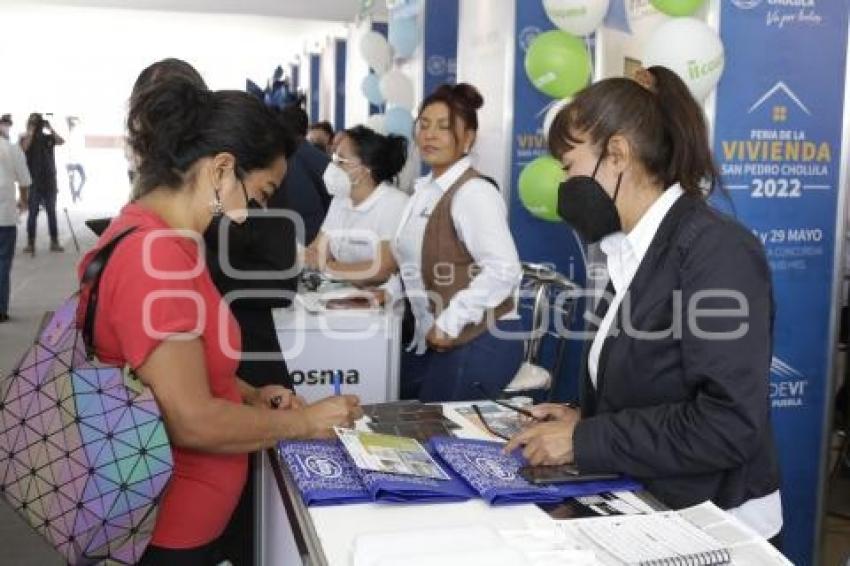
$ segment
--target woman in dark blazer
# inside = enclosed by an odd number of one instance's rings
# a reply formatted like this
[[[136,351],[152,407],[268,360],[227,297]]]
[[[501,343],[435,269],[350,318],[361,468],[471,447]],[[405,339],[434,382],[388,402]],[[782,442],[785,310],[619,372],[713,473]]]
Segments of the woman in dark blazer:
[[[559,213],[589,242],[598,242],[606,257],[610,282],[592,320],[594,333],[587,349],[583,373],[581,411],[558,405],[540,405],[533,410],[540,420],[513,438],[505,450],[521,447],[532,464],[576,463],[581,472],[619,472],[636,477],[661,501],[675,509],[710,500],[733,513],[768,539],[780,535],[782,520],[778,467],[769,410],[769,372],[772,354],[773,304],[771,278],[762,245],[745,227],[709,207],[705,198],[720,180],[711,155],[702,110],[676,75],[661,66],[639,71],[636,80],[617,78],[603,80],[585,89],[557,117],[550,133],[550,149],[570,173],[559,191]]]

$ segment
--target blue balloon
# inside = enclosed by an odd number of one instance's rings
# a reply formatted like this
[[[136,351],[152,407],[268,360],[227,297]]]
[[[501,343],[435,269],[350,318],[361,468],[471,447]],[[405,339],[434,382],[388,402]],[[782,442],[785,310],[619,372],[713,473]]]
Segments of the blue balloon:
[[[404,136],[410,141],[413,131],[413,118],[409,109],[402,107],[392,107],[385,112],[385,130],[387,134],[394,134]]]
[[[391,18],[388,25],[388,42],[393,47],[396,58],[410,58],[414,53],[419,43],[419,37],[420,33],[417,19],[414,15],[413,17],[395,18]]]
[[[361,85],[361,90],[369,102],[371,104],[377,106],[383,105],[385,101],[383,96],[381,93],[379,84],[380,82],[379,77],[375,74],[370,72],[364,79]]]

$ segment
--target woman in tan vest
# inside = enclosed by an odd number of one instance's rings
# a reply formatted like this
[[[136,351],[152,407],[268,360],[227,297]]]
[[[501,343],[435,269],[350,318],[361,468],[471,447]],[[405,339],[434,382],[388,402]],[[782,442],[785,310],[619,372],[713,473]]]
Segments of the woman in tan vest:
[[[402,217],[399,230],[393,242],[393,250],[416,321],[416,332],[402,363],[402,397],[431,401],[469,400],[483,397],[478,383],[489,392],[497,395],[510,380],[520,366],[523,344],[514,298],[522,275],[515,245],[508,226],[505,202],[497,187],[479,175],[468,156],[477,134],[477,110],[484,102],[477,89],[467,84],[441,86],[423,101],[415,128],[416,142],[423,160],[431,169],[430,174],[417,180],[413,195]]]

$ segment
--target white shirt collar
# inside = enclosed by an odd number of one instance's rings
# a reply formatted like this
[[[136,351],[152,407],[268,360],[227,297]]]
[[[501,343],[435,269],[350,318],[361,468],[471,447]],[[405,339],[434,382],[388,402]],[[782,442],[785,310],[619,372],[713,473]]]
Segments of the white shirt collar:
[[[383,195],[388,189],[387,182],[383,182],[376,186],[372,193],[365,199],[355,206],[350,197],[346,197],[345,204],[348,208],[357,212],[366,212],[373,208]]]
[[[658,229],[664,218],[678,199],[684,192],[678,183],[665,190],[660,196],[649,208],[634,227],[626,236],[639,261],[644,257]]]
[[[649,248],[662,221],[677,200],[684,192],[679,184],[675,184],[663,192],[644,214],[632,230],[627,234],[621,231],[608,235],[600,241],[600,249],[605,254],[608,266],[609,274],[618,292],[627,285]]]
[[[442,174],[438,178],[434,179],[433,172],[422,178],[423,185],[427,185],[433,182],[445,193],[460,177],[464,172],[472,166],[472,162],[470,156],[465,156],[460,159]]]

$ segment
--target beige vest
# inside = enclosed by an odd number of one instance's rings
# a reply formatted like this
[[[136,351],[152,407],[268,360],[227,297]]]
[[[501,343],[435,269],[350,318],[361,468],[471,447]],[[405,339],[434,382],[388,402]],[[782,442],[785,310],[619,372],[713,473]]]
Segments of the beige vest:
[[[481,270],[457,233],[451,213],[452,202],[459,189],[468,181],[480,175],[473,168],[469,168],[460,177],[444,194],[437,203],[428,220],[424,233],[421,264],[424,288],[431,294],[430,302],[435,318],[439,316],[458,292],[469,287],[470,282]],[[487,331],[488,321],[495,321],[514,309],[513,297],[509,297],[494,309],[490,309],[479,323],[465,326],[458,337],[453,341],[455,345],[463,345]]]

